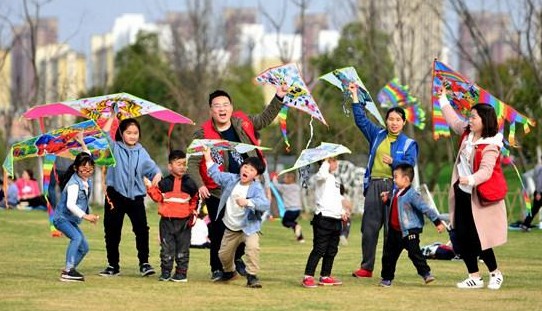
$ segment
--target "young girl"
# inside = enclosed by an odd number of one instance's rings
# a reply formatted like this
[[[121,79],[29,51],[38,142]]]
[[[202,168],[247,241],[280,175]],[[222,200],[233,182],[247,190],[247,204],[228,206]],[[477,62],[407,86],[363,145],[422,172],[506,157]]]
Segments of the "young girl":
[[[63,177],[61,188],[62,190],[61,198],[56,207],[53,219],[54,226],[66,236],[70,239],[66,254],[66,265],[60,276],[60,281],[84,281],[84,276],[75,269],[82,260],[89,250],[88,243],[79,226],[82,218],[94,224],[98,220],[99,216],[90,213],[89,202],[89,198],[92,191],[92,184],[90,178],[94,171],[94,161],[88,152],[83,152],[77,155],[72,165]]]
[[[140,135],[140,125],[135,119],[129,118],[121,121],[115,135],[115,140],[111,139],[109,132],[115,117],[113,113],[102,129],[108,133],[107,137],[112,148],[113,154],[116,160],[116,166],[109,168],[106,177],[106,198],[104,206],[104,227],[108,266],[98,274],[102,276],[115,276],[120,273],[119,258],[119,247],[124,217],[126,213],[132,222],[132,230],[135,234],[139,263],[139,269],[142,276],[152,275],[156,272],[148,262],[149,254],[149,231],[144,202],[146,190],[143,180],[145,176],[152,181],[152,185],[156,186],[161,179],[160,169],[151,158],[143,146],[139,143]]]

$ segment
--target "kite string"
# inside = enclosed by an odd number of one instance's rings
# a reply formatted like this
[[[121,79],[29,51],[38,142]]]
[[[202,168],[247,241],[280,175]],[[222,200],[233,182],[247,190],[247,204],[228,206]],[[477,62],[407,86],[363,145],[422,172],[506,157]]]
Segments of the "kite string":
[[[307,144],[305,148],[306,149],[308,149],[311,143],[313,137],[314,131],[313,125],[312,123],[314,119],[311,115],[311,119],[309,123],[310,129],[310,136]]]

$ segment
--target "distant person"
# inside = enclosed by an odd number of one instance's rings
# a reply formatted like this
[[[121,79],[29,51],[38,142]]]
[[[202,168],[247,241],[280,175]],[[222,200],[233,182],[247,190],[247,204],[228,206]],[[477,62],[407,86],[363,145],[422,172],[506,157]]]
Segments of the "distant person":
[[[222,193],[218,207],[218,216],[223,209],[223,221],[225,229],[218,254],[223,266],[223,275],[218,281],[228,281],[234,279],[237,274],[234,263],[236,248],[243,242],[246,246],[246,269],[247,287],[254,288],[261,288],[262,286],[257,275],[260,269],[260,245],[259,240],[263,212],[269,211],[270,203],[261,184],[257,179],[265,170],[265,164],[257,157],[249,157],[244,160],[240,168],[240,174],[221,172],[211,156],[211,150],[207,148],[204,152],[204,157],[209,176],[221,187]]]
[[[99,215],[91,214],[90,209],[89,199],[92,192],[92,182],[90,178],[94,171],[95,166],[94,161],[87,151],[86,146],[83,141],[82,146],[85,151],[78,154],[70,167],[62,178],[62,195],[55,209],[53,220],[54,226],[70,240],[66,253],[66,262],[65,267],[60,276],[60,281],[84,281],[84,276],[76,270],[79,264],[88,252],[89,248],[87,240],[79,226],[83,218],[84,219],[94,224],[99,220]],[[82,136],[77,140],[82,142]]]
[[[301,196],[301,186],[296,181],[296,174],[293,172],[288,172],[284,174],[283,183],[279,183],[277,175],[273,176],[273,183],[274,185],[280,193],[283,199],[285,212],[282,218],[282,225],[287,228],[292,229],[295,235],[296,240],[300,243],[304,243],[305,242],[302,231],[302,226],[296,221],[300,215],[302,207]]]
[[[403,249],[406,249],[409,257],[416,269],[418,274],[423,280],[425,284],[432,283],[435,279],[420,248],[420,237],[424,224],[423,214],[425,214],[435,225],[439,233],[443,232],[445,228],[440,219],[437,211],[426,204],[423,200],[420,193],[410,186],[414,177],[414,168],[409,164],[398,164],[393,171],[395,187],[390,197],[388,192],[382,192],[382,198],[383,202],[388,204],[386,221],[389,223],[389,230],[384,242],[384,250],[382,258],[382,269],[380,286],[385,287],[390,287],[395,277],[396,265]]]
[[[107,120],[103,128],[116,160],[116,165],[108,168],[106,178],[106,197],[104,205],[104,224],[105,240],[108,266],[98,274],[105,277],[120,275],[120,256],[119,247],[121,239],[121,235],[125,214],[129,217],[132,224],[132,231],[135,235],[135,239],[140,273],[143,277],[155,274],[155,269],[149,264],[149,231],[144,200],[146,193],[146,187],[144,183],[144,176],[151,180],[151,185],[157,185],[162,176],[159,168],[139,141],[141,136],[140,126],[137,120],[131,118],[125,119],[120,122],[115,135],[115,140],[111,139],[109,132],[116,117],[114,112],[111,117]]]
[[[530,214],[526,216],[524,220],[520,225],[521,230],[528,233],[531,229],[531,224],[533,220],[539,211],[542,205],[542,164],[537,164],[534,170],[535,190],[533,196],[533,202],[531,212]]]
[[[195,213],[198,203],[198,190],[196,185],[189,175],[186,174],[186,155],[184,151],[180,150],[172,150],[169,155],[168,160],[168,168],[170,175],[162,179],[157,186],[152,186],[151,182],[147,179],[145,181],[148,188],[148,193],[153,200],[159,204],[158,211],[161,217],[159,222],[160,242],[161,274],[158,280],[162,281],[187,282],[187,273],[189,264],[191,237],[192,227],[195,221]],[[176,263],[175,273],[172,276],[173,263]]]
[[[22,173],[20,178],[17,179],[15,183],[18,189],[18,193],[20,202],[26,202],[29,208],[43,211],[47,210],[45,197],[41,193],[41,191],[38,183],[34,177],[33,171],[29,169],[25,169]]]
[[[343,221],[349,217],[349,212],[344,210],[342,206],[340,191],[340,184],[333,174],[338,169],[338,163],[336,158],[327,158],[322,162],[317,174],[314,176],[315,188],[315,210],[313,219],[311,222],[313,229],[313,246],[306,263],[304,277],[302,281],[302,286],[308,288],[313,288],[319,285],[329,286],[338,285],[342,285],[341,281],[332,275],[332,270],[335,257],[337,255],[340,236]],[[317,283],[314,277],[320,258],[322,261],[320,276]]]
[[[3,208],[12,209],[16,209],[18,206],[19,202],[18,195],[19,191],[12,176],[8,176],[7,180],[2,182],[0,186],[0,190],[2,194],[1,196],[0,203],[0,207]],[[3,187],[4,182],[7,182],[7,198],[5,197],[4,188],[3,190],[4,186]],[[7,202],[7,207],[6,204],[6,200]]]

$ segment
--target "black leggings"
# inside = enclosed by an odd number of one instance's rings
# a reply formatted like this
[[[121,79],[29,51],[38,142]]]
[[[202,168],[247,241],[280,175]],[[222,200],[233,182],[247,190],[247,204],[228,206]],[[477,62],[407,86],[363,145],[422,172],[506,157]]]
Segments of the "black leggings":
[[[489,271],[493,271],[497,269],[497,265],[496,258],[492,249],[482,250],[472,212],[471,195],[463,191],[458,187],[458,183],[454,183],[455,200],[454,227],[456,236],[457,250],[460,254],[467,268],[469,273],[479,272],[478,263],[478,257],[484,261]]]

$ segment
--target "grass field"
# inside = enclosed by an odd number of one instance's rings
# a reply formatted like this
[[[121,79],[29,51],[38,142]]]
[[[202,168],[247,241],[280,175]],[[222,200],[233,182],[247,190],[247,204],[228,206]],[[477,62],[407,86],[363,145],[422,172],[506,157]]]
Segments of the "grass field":
[[[262,289],[249,289],[245,287],[246,281],[240,278],[228,284],[216,284],[209,281],[208,250],[192,249],[188,283],[158,282],[157,277],[141,278],[138,273],[134,238],[129,220],[126,219],[121,246],[121,277],[105,278],[96,275],[106,264],[102,224],[94,225],[85,223],[81,226],[89,239],[90,251],[78,269],[87,277],[85,283],[65,283],[58,280],[64,261],[67,238],[50,238],[47,218],[44,212],[0,211],[0,310],[262,310],[498,310],[542,310],[541,279],[542,230],[534,230],[530,233],[510,232],[508,244],[496,249],[498,263],[505,276],[504,285],[500,290],[458,290],[454,284],[467,276],[463,262],[437,261],[428,262],[438,281],[425,286],[404,252],[399,261],[396,279],[391,288],[377,287],[381,265],[378,259],[375,269],[375,277],[368,279],[356,279],[350,276],[352,270],[358,267],[360,259],[360,216],[354,217],[349,245],[341,247],[332,272],[344,282],[342,286],[311,289],[301,288],[300,282],[313,237],[306,217],[302,222],[307,241],[304,245],[295,242],[292,233],[281,226],[280,221],[265,222],[261,242],[261,273]],[[151,264],[159,269],[158,217],[153,205],[148,212],[151,231]],[[448,240],[446,235],[438,235],[432,225],[428,224],[422,238],[422,244]],[[487,283],[487,271],[482,263],[481,270]],[[378,257],[382,254],[380,241]]]

